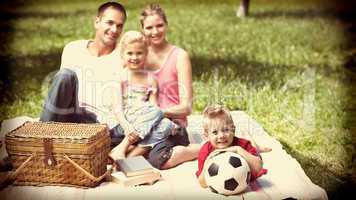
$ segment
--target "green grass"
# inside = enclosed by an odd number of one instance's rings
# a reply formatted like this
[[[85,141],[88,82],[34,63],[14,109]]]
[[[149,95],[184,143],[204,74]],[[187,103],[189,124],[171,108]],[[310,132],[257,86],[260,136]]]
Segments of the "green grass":
[[[355,100],[354,73],[343,66],[347,58],[355,55],[349,44],[350,33],[346,32],[346,24],[335,16],[336,9],[322,1],[275,0],[271,1],[260,0],[252,1],[251,8],[251,16],[243,20],[235,17],[236,1],[168,0],[160,2],[167,13],[169,24],[169,40],[189,51],[192,60],[195,97],[194,102],[194,112],[199,113],[207,104],[222,103],[232,109],[244,110],[255,119],[274,137],[281,141],[287,151],[297,158],[312,181],[326,189],[330,198],[337,198],[342,195],[343,187],[356,182],[355,143]],[[86,1],[85,5],[80,1],[35,1],[27,1],[25,5],[8,3],[0,9],[6,13],[8,17],[1,17],[0,26],[0,63],[2,67],[2,81],[0,85],[3,95],[0,120],[20,115],[39,116],[47,85],[45,79],[49,73],[58,69],[62,48],[67,42],[78,39],[93,37],[92,21],[98,1]],[[139,29],[138,16],[141,10],[150,1],[126,0],[122,3],[128,8],[128,19],[124,30]],[[2,89],[7,80],[11,84],[11,88]]]

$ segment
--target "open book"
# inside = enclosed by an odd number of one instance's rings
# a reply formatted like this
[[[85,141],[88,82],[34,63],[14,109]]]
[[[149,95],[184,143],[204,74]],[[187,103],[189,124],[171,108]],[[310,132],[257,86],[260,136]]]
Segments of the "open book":
[[[119,169],[116,169],[121,171],[128,177],[130,177],[144,174],[151,173],[155,171],[155,168],[142,156],[134,156],[136,157],[130,157],[125,159],[121,159],[114,162],[117,164],[115,165],[119,167]]]
[[[160,171],[156,169],[152,172],[140,175],[128,177],[122,172],[120,171],[114,171],[111,175],[111,180],[123,186],[127,187],[145,184],[152,184],[159,180],[161,177]]]

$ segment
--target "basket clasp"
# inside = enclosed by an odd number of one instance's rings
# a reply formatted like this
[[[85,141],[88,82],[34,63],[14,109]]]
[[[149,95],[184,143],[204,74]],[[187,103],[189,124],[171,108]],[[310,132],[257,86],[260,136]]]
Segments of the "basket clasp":
[[[44,161],[45,165],[49,167],[54,167],[56,164],[56,162],[52,154],[53,148],[53,143],[52,139],[48,138],[44,138],[43,140],[44,148],[44,152],[45,156]]]

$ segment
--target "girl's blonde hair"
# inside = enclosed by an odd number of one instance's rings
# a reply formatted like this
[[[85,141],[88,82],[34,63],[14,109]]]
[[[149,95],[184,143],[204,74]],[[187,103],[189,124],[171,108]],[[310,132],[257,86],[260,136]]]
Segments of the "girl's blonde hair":
[[[228,109],[221,105],[211,105],[213,106],[208,106],[204,109],[203,114],[203,125],[204,135],[207,136],[208,136],[209,128],[213,125],[220,124],[224,124],[228,126],[231,130],[231,131],[235,132],[235,126],[231,115]]]
[[[141,14],[140,21],[142,28],[144,25],[144,19],[145,21],[146,17],[151,16],[155,14],[156,14],[162,18],[166,25],[168,25],[168,23],[166,15],[164,11],[160,6],[159,4],[151,4],[147,6],[146,6],[142,12]]]
[[[120,54],[122,57],[124,50],[128,44],[139,43],[143,44],[143,46],[146,53],[148,50],[148,41],[144,35],[144,34],[138,31],[128,31],[124,33],[120,41],[119,46]]]

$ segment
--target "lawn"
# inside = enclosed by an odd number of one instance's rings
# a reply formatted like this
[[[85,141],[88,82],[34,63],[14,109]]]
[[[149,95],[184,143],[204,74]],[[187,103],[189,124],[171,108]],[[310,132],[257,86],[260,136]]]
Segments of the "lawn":
[[[199,113],[207,104],[221,103],[232,109],[244,110],[261,124],[268,133],[280,141],[286,150],[296,158],[312,181],[326,189],[330,199],[339,199],[356,184],[356,141],[355,128],[356,94],[355,81],[356,55],[354,34],[356,30],[350,20],[351,11],[347,11],[340,3],[333,4],[329,1],[285,0],[255,0],[251,2],[251,16],[241,20],[234,15],[239,1],[231,0],[166,0],[159,1],[167,13],[169,24],[169,40],[188,51],[192,59],[194,92],[194,112]],[[0,91],[2,95],[0,109],[0,120],[20,115],[39,116],[50,78],[60,65],[61,52],[65,44],[73,40],[93,37],[92,19],[100,1],[27,1],[4,1],[0,9],[0,56],[1,74]],[[138,20],[141,9],[150,1],[124,0],[122,2],[128,10],[128,19],[124,30],[140,29]]]

